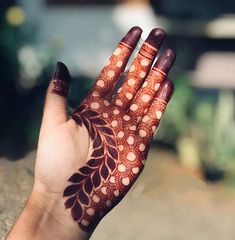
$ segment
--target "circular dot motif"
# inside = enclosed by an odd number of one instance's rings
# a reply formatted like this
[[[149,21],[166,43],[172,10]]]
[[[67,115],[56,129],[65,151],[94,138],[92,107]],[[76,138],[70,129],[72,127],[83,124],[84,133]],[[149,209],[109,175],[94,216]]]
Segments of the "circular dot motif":
[[[136,159],[136,155],[132,152],[129,152],[127,155],[127,160],[132,161],[134,161]]]
[[[121,48],[117,48],[114,52],[113,55],[117,56],[122,52]]]

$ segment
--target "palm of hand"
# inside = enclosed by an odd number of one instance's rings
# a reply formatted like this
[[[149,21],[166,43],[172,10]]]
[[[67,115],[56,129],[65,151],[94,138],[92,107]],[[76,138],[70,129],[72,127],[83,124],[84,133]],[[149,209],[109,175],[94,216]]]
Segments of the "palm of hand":
[[[143,169],[148,149],[147,139],[140,135],[136,127],[137,117],[128,115],[121,107],[114,105],[107,106],[107,102],[95,97],[91,97],[72,116],[75,121],[81,126],[84,124],[88,130],[92,143],[92,150],[86,164],[70,177],[68,181],[71,183],[64,191],[64,196],[68,198],[65,203],[66,208],[71,208],[71,212],[74,220],[77,221],[82,218],[81,223],[83,229],[91,228],[98,223],[101,217],[102,217],[123,198],[142,170]],[[98,104],[101,111],[88,108],[93,104],[95,108]]]
[[[45,150],[53,142],[58,150],[56,157],[60,159],[57,163],[57,170],[67,168],[70,175],[67,186],[64,191],[63,195],[65,199],[65,208],[70,209],[73,218],[84,231],[92,231],[105,214],[111,210],[126,194],[143,169],[147,155],[150,142],[172,92],[171,82],[162,83],[174,57],[170,56],[163,56],[151,70],[151,66],[158,49],[147,39],[136,58],[128,73],[122,86],[114,97],[110,96],[114,83],[119,78],[123,71],[133,48],[123,41],[118,46],[108,63],[101,73],[90,93],[77,110],[72,114],[71,119],[54,129],[44,139],[39,150],[43,149],[42,153],[50,153],[49,149]],[[60,186],[64,186],[64,178],[61,176],[61,183],[57,182],[54,191],[61,192]],[[41,179],[46,178],[46,182],[53,182],[54,175],[40,177]],[[44,173],[43,169],[38,169],[37,173]],[[41,158],[50,159],[50,154]],[[138,39],[133,39],[135,45]],[[150,41],[154,37],[150,35]],[[55,175],[59,173],[55,170]],[[46,162],[47,166],[51,163]]]

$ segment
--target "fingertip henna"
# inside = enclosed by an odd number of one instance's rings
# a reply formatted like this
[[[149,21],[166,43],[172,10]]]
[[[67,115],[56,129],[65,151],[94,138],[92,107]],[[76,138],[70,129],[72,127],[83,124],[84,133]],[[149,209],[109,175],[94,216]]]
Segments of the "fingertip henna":
[[[164,80],[166,76],[166,75],[162,70],[166,70],[164,69],[161,70],[154,67],[153,67],[142,86],[138,92],[137,93],[130,107],[130,110],[137,116],[142,116],[145,110],[148,109],[151,103],[153,98],[158,98],[163,101],[167,102],[169,101],[174,89],[174,85],[173,84],[170,80]],[[174,58],[174,54],[171,50],[167,50],[163,56],[172,57],[172,59]],[[160,58],[160,62],[161,64],[161,60]],[[147,118],[142,118],[145,119]]]
[[[150,44],[151,46],[157,48],[155,49],[159,49],[161,45],[165,38],[166,34],[164,30],[160,28],[156,28],[152,30],[146,40],[146,42]]]
[[[166,34],[165,33],[162,29],[158,28],[156,28],[152,30],[143,44],[139,52],[142,56],[150,60],[151,61],[153,61],[156,56],[157,53],[161,45],[164,40]]]
[[[69,72],[66,66],[61,62],[57,62],[56,68],[52,78],[53,87],[52,92],[53,93],[66,97],[67,97],[69,88],[69,84],[71,79]]]
[[[160,56],[154,66],[154,68],[155,68],[161,71],[166,74],[168,73],[175,61],[176,57],[176,53],[172,49],[168,49],[164,51]]]
[[[114,96],[114,101],[117,106],[127,107],[136,93],[140,88],[144,80],[148,74],[160,46],[165,36],[165,32],[161,29],[153,29],[141,47],[128,72],[123,84],[119,89],[115,97]]]
[[[113,53],[108,62],[101,72],[98,78],[97,79],[95,84],[91,90],[90,95],[93,97],[97,98],[103,97],[107,99],[111,97],[115,88],[119,81],[123,73],[127,63],[132,53],[138,42],[141,35],[142,31],[139,27],[133,27],[125,36],[120,42]]]
[[[131,28],[126,35],[122,38],[121,42],[127,45],[132,48],[135,48],[140,38],[142,33],[142,29],[140,27],[136,26],[132,28]]]
[[[56,68],[55,71],[53,75],[53,79],[59,79],[61,80],[69,83],[71,79],[70,74],[68,70],[68,69],[65,64],[61,62],[57,62]]]

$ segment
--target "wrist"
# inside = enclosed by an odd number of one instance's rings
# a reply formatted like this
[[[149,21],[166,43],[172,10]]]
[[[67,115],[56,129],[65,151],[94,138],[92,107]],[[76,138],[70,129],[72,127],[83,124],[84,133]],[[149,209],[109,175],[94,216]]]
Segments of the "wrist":
[[[34,188],[22,212],[20,217],[16,223],[9,236],[7,240],[11,240],[42,239],[48,239],[53,238],[57,239],[80,240],[84,240],[89,239],[90,235],[79,228],[79,227],[76,223],[72,221],[71,216],[66,213],[63,202],[57,195],[48,194],[35,187]]]

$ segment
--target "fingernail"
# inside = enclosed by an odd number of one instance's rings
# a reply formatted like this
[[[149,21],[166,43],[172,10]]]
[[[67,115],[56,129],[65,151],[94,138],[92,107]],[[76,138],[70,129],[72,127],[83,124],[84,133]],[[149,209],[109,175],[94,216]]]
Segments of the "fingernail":
[[[69,72],[66,66],[61,62],[57,62],[56,68],[54,73],[53,76],[53,80],[61,80],[65,82],[68,82],[69,83],[71,79]]]
[[[67,97],[69,88],[69,84],[71,79],[69,72],[66,66],[61,62],[57,62],[56,68],[52,78],[53,87],[52,92],[53,93],[66,97]]]
[[[155,98],[161,99],[162,100],[168,103],[173,93],[174,89],[174,85],[172,81],[170,80],[164,80],[161,84],[155,96]]]
[[[152,46],[158,49],[159,49],[162,43],[165,38],[166,34],[164,30],[160,28],[156,28],[152,30],[146,40],[147,44],[148,43]]]
[[[131,48],[135,48],[139,40],[142,33],[142,29],[140,27],[136,26],[132,28],[131,28],[126,35],[122,38],[121,42],[122,42],[131,47]]]
[[[172,49],[168,49],[164,51],[160,56],[154,66],[156,68],[162,71],[166,74],[168,73],[174,62],[176,57],[176,55],[175,51],[171,50]]]

